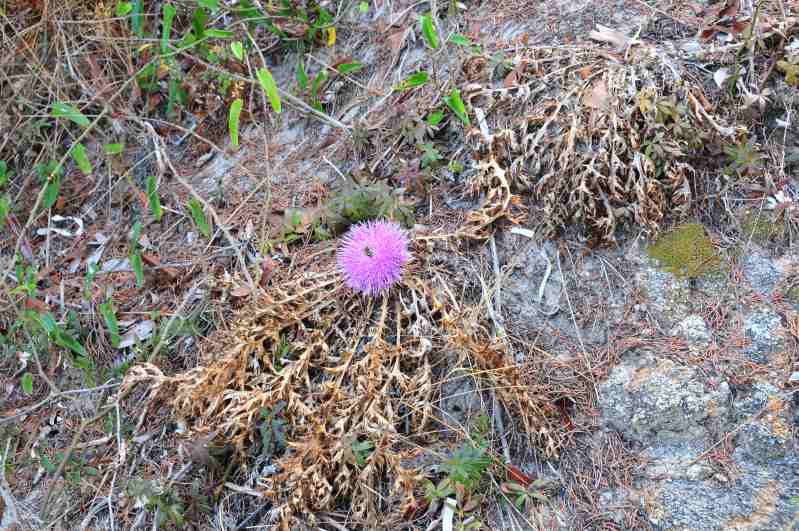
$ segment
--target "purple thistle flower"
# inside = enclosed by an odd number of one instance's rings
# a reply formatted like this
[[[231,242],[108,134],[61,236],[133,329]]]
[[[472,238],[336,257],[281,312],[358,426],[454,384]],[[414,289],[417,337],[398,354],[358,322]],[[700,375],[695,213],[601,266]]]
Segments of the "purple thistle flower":
[[[408,238],[405,231],[395,221],[377,220],[358,224],[350,228],[337,252],[338,269],[344,277],[345,284],[355,291],[369,295],[374,295],[389,288],[401,279],[403,267],[411,258],[408,248]]]

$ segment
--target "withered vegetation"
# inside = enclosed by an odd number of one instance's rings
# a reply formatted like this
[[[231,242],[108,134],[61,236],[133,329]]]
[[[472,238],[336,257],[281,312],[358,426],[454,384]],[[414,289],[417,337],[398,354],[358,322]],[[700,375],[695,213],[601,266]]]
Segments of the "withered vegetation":
[[[394,529],[417,512],[424,471],[411,464],[442,429],[461,430],[436,407],[442,382],[451,375],[446,367],[468,366],[481,389],[494,390],[531,443],[541,448],[545,455],[556,456],[560,447],[560,433],[551,427],[552,418],[559,415],[548,395],[530,392],[505,343],[492,336],[480,307],[456,298],[455,272],[427,264],[424,238],[416,244],[417,262],[394,295],[370,300],[347,292],[332,271],[330,248],[320,250],[322,273],[303,272],[303,265],[274,279],[273,287],[242,311],[222,345],[210,347],[202,364],[187,372],[169,377],[152,364],[132,367],[123,384],[123,394],[139,383],[148,386],[150,399],[165,399],[188,429],[190,438],[215,437],[235,446],[237,457],[243,464],[259,441],[257,427],[263,413],[282,405],[285,424],[285,452],[273,457],[278,473],[257,481],[273,505],[272,516],[286,529],[294,528],[298,518],[313,525],[314,515],[348,509],[347,519],[369,529]],[[373,449],[360,465],[353,454],[354,443],[369,441]]]

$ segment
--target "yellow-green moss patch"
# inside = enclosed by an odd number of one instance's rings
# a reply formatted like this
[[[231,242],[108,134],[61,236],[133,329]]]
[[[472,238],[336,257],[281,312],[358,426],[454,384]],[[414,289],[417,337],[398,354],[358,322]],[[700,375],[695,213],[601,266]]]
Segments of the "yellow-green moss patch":
[[[649,256],[659,261],[662,268],[680,278],[695,278],[710,274],[721,272],[723,260],[705,231],[704,227],[700,224],[686,224],[676,228],[661,237],[647,249]]]

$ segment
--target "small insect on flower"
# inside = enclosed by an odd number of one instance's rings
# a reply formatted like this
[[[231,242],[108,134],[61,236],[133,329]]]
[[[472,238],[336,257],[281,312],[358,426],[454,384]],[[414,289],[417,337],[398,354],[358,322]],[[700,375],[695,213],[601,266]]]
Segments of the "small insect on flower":
[[[374,295],[388,289],[401,279],[403,267],[410,259],[407,233],[395,222],[384,220],[377,220],[354,225],[344,237],[337,253],[338,268],[344,277],[345,284],[355,291],[368,295]]]

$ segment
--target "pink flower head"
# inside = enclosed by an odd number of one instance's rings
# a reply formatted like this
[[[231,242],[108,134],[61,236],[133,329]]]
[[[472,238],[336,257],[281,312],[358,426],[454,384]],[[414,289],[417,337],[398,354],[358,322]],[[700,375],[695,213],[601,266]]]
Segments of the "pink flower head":
[[[408,249],[408,238],[405,231],[395,221],[377,220],[358,224],[350,228],[337,252],[338,269],[343,274],[346,285],[355,291],[370,295],[379,293],[389,288],[401,279],[403,266],[411,259]]]

